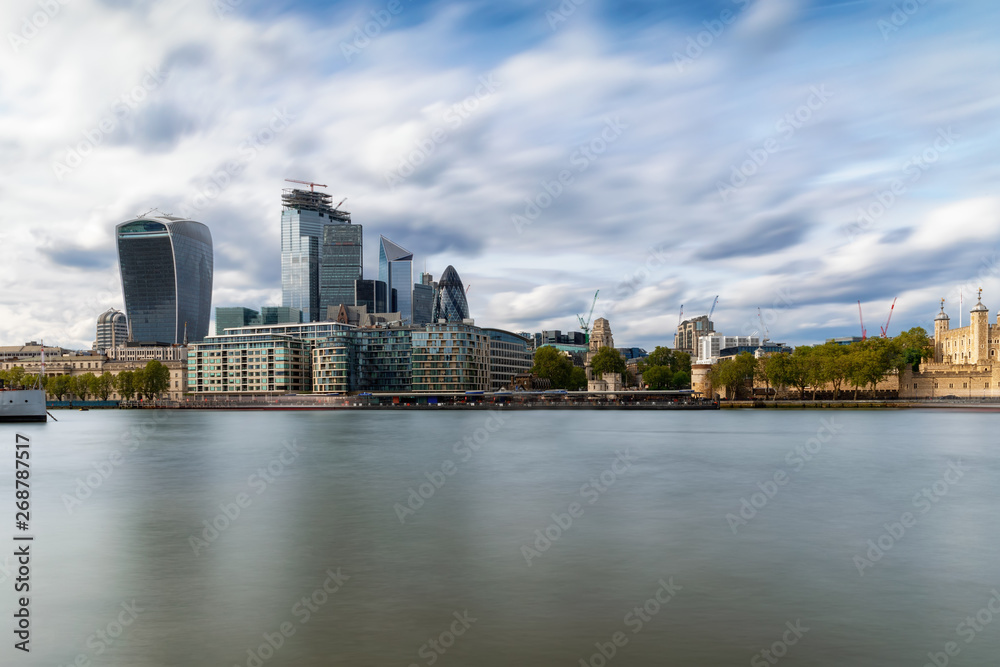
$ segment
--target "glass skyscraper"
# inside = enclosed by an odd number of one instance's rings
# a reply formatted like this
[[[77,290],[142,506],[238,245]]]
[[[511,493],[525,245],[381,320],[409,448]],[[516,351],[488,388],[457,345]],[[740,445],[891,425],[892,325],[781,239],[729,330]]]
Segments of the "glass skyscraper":
[[[138,218],[121,223],[116,228],[117,249],[130,337],[134,342],[155,342],[181,345],[186,338],[192,342],[203,340],[209,331],[213,277],[213,249],[211,233],[206,225],[167,214]]]
[[[295,189],[284,189],[282,197],[281,242],[282,306],[301,310],[305,321],[317,321],[326,314],[320,309],[320,267],[324,228],[328,224],[342,225],[351,223],[350,213],[333,209],[332,196],[326,193]]]
[[[387,287],[384,282],[377,280],[355,280],[354,306],[366,306],[369,313],[381,313],[392,312],[389,308],[390,304],[387,293]]]
[[[327,224],[324,229],[319,276],[320,316],[325,318],[328,306],[337,306],[341,304],[353,306],[357,304],[355,300],[355,282],[362,278],[363,265],[362,254],[362,226],[350,224]]]
[[[412,264],[413,254],[383,236],[380,236],[379,269],[379,275],[378,280],[385,282],[389,293],[396,291],[395,306],[395,312],[400,312],[402,321],[409,323],[413,321],[412,299],[413,285]]]
[[[433,320],[434,324],[441,320],[459,323],[470,317],[468,305],[464,286],[459,276],[453,266],[449,265],[444,272],[439,280],[434,302]]]

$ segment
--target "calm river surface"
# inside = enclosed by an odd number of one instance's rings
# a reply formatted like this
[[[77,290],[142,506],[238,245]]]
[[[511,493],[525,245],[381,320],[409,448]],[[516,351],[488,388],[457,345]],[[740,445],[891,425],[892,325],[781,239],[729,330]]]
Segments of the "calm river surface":
[[[1000,647],[1000,456],[995,413],[919,411],[507,412],[500,421],[484,412],[172,412],[54,411],[59,421],[41,425],[0,425],[0,514],[4,520],[0,599],[8,630],[0,664],[125,666],[398,665],[484,666],[615,665],[926,665],[934,653],[940,665],[994,665]],[[31,653],[13,650],[14,431],[31,436]]]

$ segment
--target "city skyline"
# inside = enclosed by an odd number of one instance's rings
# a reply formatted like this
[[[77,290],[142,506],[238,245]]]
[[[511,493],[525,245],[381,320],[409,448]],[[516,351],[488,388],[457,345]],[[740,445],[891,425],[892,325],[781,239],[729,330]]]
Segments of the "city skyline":
[[[373,36],[359,39],[379,5],[351,10],[291,2],[276,10],[248,1],[218,14],[212,6],[117,8],[101,4],[64,5],[35,35],[7,45],[14,56],[0,61],[5,86],[0,163],[8,177],[0,240],[20,251],[1,271],[0,337],[8,343],[40,339],[64,347],[89,348],[96,316],[111,307],[124,308],[114,250],[114,223],[152,208],[205,222],[217,241],[214,305],[281,304],[277,186],[286,177],[319,179],[338,201],[346,196],[358,222],[408,248],[436,276],[450,263],[460,268],[478,324],[518,331],[572,330],[595,289],[602,289],[594,316],[610,318],[622,343],[648,348],[671,344],[681,303],[687,317],[707,313],[717,293],[716,330],[744,336],[757,326],[757,307],[772,312],[771,337],[792,344],[860,334],[856,301],[862,301],[867,329],[875,332],[898,296],[891,334],[918,324],[929,331],[941,296],[957,320],[959,289],[964,289],[966,320],[975,288],[983,287],[986,306],[1000,306],[1000,281],[993,256],[1000,206],[994,191],[997,132],[991,123],[1000,100],[990,26],[1000,10],[988,3],[917,3],[909,14],[885,3],[763,1],[642,4],[615,13],[607,3],[583,3],[564,16],[558,5],[493,7],[409,3]],[[81,50],[78,59],[58,56],[81,35],[113,20],[127,24],[102,50]],[[38,5],[15,1],[0,14],[7,32],[18,36]],[[31,82],[54,76],[67,83],[57,104]],[[764,67],[740,65],[751,53]],[[376,267],[374,243],[363,262]],[[471,38],[484,45],[469,59]]]

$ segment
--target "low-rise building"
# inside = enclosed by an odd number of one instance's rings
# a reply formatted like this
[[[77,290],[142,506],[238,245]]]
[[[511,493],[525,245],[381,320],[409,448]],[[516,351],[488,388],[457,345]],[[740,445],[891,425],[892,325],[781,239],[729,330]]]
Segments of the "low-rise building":
[[[485,391],[490,389],[489,338],[483,330],[473,325],[454,323],[428,324],[422,329],[412,331],[412,390],[417,391]]]

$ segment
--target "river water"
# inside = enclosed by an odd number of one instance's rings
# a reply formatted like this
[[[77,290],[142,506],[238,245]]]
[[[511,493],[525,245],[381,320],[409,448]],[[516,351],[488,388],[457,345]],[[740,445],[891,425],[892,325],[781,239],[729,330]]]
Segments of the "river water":
[[[31,653],[20,654],[8,629],[2,664],[151,666],[374,665],[504,666],[509,665],[857,665],[994,664],[1000,652],[1000,470],[994,413],[918,411],[506,412],[347,411],[321,412],[98,411],[56,411],[57,423],[0,426],[3,457],[0,475],[0,516],[8,516],[0,567],[0,608],[9,620],[14,612],[14,449],[15,431],[31,437]]]

